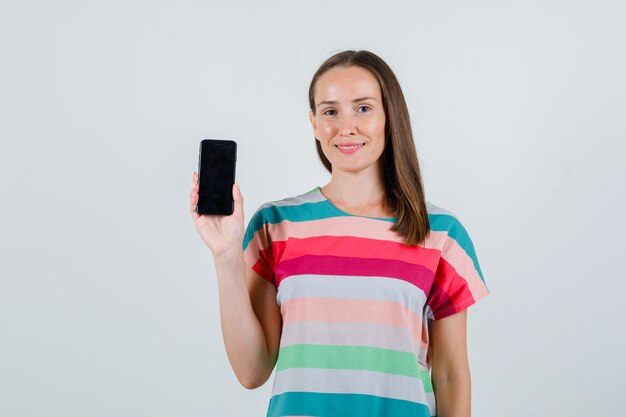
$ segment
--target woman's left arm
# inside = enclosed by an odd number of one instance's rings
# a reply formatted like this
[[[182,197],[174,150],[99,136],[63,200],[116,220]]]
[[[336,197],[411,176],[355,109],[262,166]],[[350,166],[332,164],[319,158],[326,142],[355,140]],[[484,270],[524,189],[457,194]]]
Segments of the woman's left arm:
[[[433,320],[430,324],[431,328],[432,378],[433,388],[436,401],[437,417],[470,417],[471,411],[471,383],[467,349],[466,335],[467,309],[438,320]]]

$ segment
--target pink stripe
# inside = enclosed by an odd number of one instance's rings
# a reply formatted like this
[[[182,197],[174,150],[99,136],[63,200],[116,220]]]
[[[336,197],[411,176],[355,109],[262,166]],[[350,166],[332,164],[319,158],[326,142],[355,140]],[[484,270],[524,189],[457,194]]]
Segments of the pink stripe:
[[[262,259],[262,264],[266,264],[269,267],[273,267],[273,260],[269,256],[270,254],[268,250],[270,247],[270,243],[267,228],[268,230],[268,225],[264,225],[255,232],[243,253],[244,261],[249,265],[257,265],[263,254],[266,258]],[[271,269],[269,268],[261,268],[264,269],[270,269],[268,272],[271,273]]]
[[[412,339],[422,342],[422,317],[400,303],[380,300],[365,300],[330,298],[299,297],[291,299],[281,304],[281,313],[286,323],[313,320],[332,322],[372,323],[407,328]]]
[[[392,223],[383,221],[374,221],[358,217],[336,217],[331,218],[299,222],[292,222],[285,219],[279,223],[268,225],[269,232],[273,237],[274,241],[285,240],[290,237],[297,238],[305,238],[321,236],[348,236],[387,240],[399,243],[403,241],[402,236],[397,233],[390,230]]]
[[[441,256],[451,267],[455,269],[457,274],[467,281],[468,285],[473,297],[477,300],[482,298],[488,294],[488,290],[482,281],[475,267],[472,259],[456,241],[445,233],[440,233],[444,241],[441,247],[447,246],[444,253]]]

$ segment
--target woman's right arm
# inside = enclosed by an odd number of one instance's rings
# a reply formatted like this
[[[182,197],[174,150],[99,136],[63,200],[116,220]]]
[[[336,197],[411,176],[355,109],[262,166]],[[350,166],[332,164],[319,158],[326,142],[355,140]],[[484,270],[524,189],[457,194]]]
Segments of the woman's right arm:
[[[190,199],[190,209],[194,224],[201,237],[213,254],[217,277],[222,331],[227,355],[238,380],[244,387],[251,389],[259,387],[267,381],[276,363],[281,333],[281,317],[279,308],[276,302],[276,287],[257,274],[244,262],[242,246],[243,238],[243,198],[237,185],[233,185],[234,212],[231,216],[201,215],[195,211],[198,197],[197,175],[194,171],[192,189]]]
[[[243,260],[243,252],[214,259],[215,261],[219,290],[220,310],[222,331],[228,357],[235,374],[242,385],[250,390],[259,387],[268,380],[277,360],[281,331],[281,317],[279,308],[276,303],[276,290],[274,286],[251,269]]]

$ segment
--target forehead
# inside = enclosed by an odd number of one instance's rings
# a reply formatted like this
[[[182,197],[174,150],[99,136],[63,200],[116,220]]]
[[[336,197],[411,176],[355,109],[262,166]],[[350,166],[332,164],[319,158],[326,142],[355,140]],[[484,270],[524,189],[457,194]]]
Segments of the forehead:
[[[318,79],[315,89],[315,102],[327,100],[348,100],[357,97],[364,97],[366,96],[380,99],[381,94],[378,82],[374,76],[367,70],[363,68],[354,66],[348,67],[335,67],[327,71]]]

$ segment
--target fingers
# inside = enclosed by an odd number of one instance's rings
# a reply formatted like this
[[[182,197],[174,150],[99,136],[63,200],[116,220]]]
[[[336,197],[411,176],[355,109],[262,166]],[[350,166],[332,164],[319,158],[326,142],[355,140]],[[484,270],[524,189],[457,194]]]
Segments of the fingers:
[[[198,199],[198,192],[197,175],[195,171],[192,175],[192,188],[190,194],[190,212],[194,220],[196,219],[200,216],[196,211],[196,207]]]
[[[195,170],[192,174],[192,188],[190,194],[190,212],[195,220],[201,216],[196,210],[198,199],[199,198],[198,193],[199,188],[198,181],[198,175]],[[243,197],[240,191],[239,183],[235,182],[232,189],[232,193],[234,204],[234,212],[238,214],[243,219]]]
[[[239,185],[236,181],[233,185],[232,192],[232,194],[233,200],[235,204],[236,205],[241,202],[242,198],[242,197]]]

